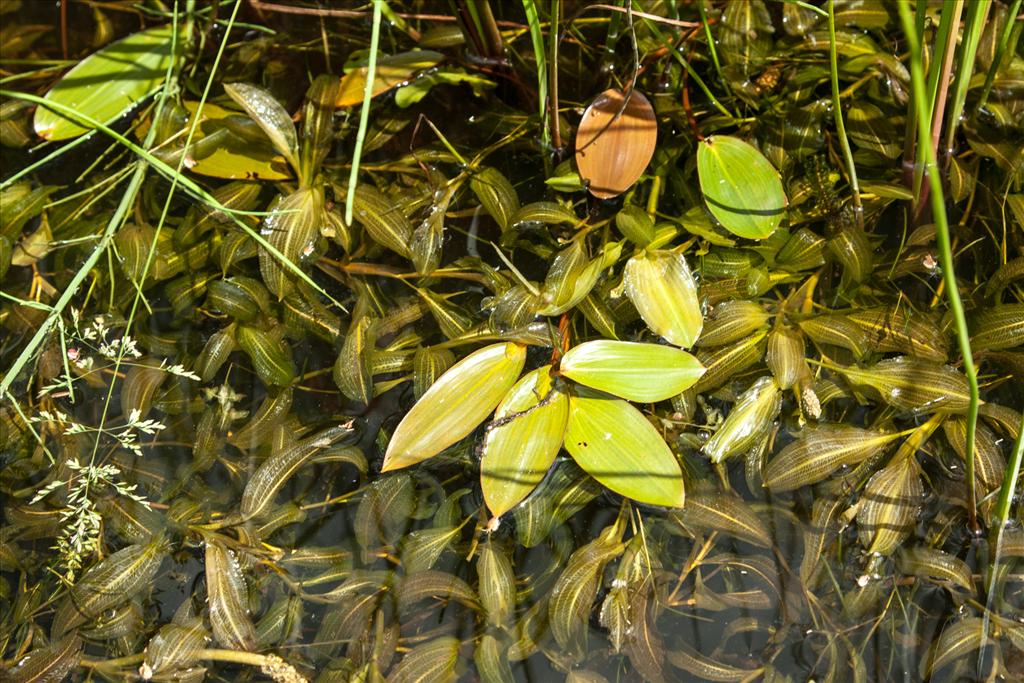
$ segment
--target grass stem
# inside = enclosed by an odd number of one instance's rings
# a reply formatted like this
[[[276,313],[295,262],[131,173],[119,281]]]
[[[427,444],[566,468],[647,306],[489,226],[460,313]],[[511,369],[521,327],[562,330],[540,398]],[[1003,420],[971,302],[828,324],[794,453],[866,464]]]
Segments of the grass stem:
[[[910,8],[905,0],[898,3],[899,13],[910,48],[910,64],[912,80],[912,97],[917,119],[918,148],[924,152],[927,178],[931,192],[931,202],[943,278],[950,311],[954,319],[958,343],[969,388],[970,398],[967,418],[966,451],[965,455],[966,465],[968,516],[971,531],[978,531],[975,479],[975,436],[979,399],[979,390],[976,370],[970,345],[969,334],[956,276],[943,188],[935,151],[929,143],[931,139],[930,122],[925,90],[926,86],[920,35],[916,32]]]
[[[350,226],[353,221],[353,209],[360,162],[367,131],[370,106],[373,93],[373,86],[376,75],[382,8],[382,0],[374,0],[371,38],[363,100],[349,178],[345,210],[345,223]]]

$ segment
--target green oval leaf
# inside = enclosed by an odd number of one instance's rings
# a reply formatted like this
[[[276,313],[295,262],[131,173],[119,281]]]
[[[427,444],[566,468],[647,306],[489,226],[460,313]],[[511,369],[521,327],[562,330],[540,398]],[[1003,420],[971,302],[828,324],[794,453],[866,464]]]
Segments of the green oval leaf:
[[[386,471],[403,468],[434,456],[463,438],[475,429],[499,403],[511,387],[521,372],[525,363],[525,346],[513,343],[501,343],[485,347],[469,355],[442,375],[413,407],[398,426],[387,449],[382,471]]]
[[[85,59],[72,69],[46,93],[45,99],[72,109],[83,115],[104,123],[113,121],[158,89],[163,82],[173,55],[172,46],[175,41],[171,24],[136,33],[109,45]],[[37,134],[48,140],[62,140],[76,137],[92,129],[84,126],[51,109],[40,107],[35,112],[34,127]]]
[[[683,477],[677,460],[654,426],[634,407],[625,401],[583,390],[570,395],[568,424],[564,446],[585,471],[611,490],[640,502],[669,507],[682,507],[685,499]]]
[[[781,222],[787,203],[779,174],[767,159],[753,146],[737,138],[726,136],[712,136],[700,142],[697,157],[700,186],[709,210],[726,229],[740,237],[755,239],[765,239],[773,233]]]
[[[484,499],[493,516],[499,517],[523,500],[541,481],[555,459],[563,441],[568,413],[568,397],[553,381],[550,366],[544,366],[525,375],[512,389],[497,408],[494,421],[485,440],[481,468],[481,482]]]
[[[666,400],[692,386],[706,371],[694,356],[677,348],[661,345],[605,340],[598,340],[584,343],[569,350],[562,359],[560,367],[562,374],[579,383],[631,401],[650,402]]]

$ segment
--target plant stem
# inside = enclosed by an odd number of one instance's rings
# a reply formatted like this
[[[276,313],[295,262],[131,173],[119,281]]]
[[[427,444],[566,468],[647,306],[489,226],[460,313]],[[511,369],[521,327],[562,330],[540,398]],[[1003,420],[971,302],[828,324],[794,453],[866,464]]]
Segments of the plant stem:
[[[983,89],[976,106],[976,111],[981,110],[986,104],[996,75],[1001,65],[1003,57],[1006,53],[1009,42],[1017,24],[1015,18],[1019,15],[1023,0],[1015,0],[1014,4],[1009,8],[1006,21],[1001,34],[994,57],[987,73]],[[1020,29],[1016,28],[1018,39],[1020,34]],[[1010,53],[1014,52],[1016,48],[1011,48]]]
[[[961,43],[953,98],[946,132],[945,149],[946,159],[950,161],[952,157],[953,139],[959,126],[970,80],[974,72],[974,66],[978,46],[990,8],[991,0],[979,0],[970,6],[965,31],[965,35]]]
[[[979,391],[976,370],[970,345],[968,328],[956,278],[944,194],[934,149],[927,142],[931,137],[929,126],[928,108],[925,96],[925,77],[923,68],[920,38],[915,30],[912,16],[906,0],[901,0],[898,5],[901,20],[910,48],[910,63],[912,79],[912,96],[917,116],[918,132],[918,148],[924,150],[927,177],[931,193],[931,202],[941,265],[950,311],[954,319],[958,342],[969,387],[970,397],[967,419],[966,448],[965,458],[966,462],[967,496],[969,524],[972,531],[978,531],[975,479],[975,434],[978,411]]]
[[[535,0],[522,0],[523,8],[527,19],[536,66],[542,146],[546,152],[550,147],[550,131],[545,124],[548,101],[548,78],[543,38],[538,9]]]
[[[863,208],[861,202],[858,178],[852,152],[847,135],[841,108],[838,74],[838,60],[836,42],[834,0],[828,0],[828,22],[830,41],[829,46],[832,101],[835,124],[847,166],[854,208],[858,226],[863,231]]]
[[[376,71],[383,0],[374,0],[371,38],[363,100],[349,179],[345,210],[345,223],[350,226],[353,221],[353,211],[355,192],[358,180],[358,174],[360,161],[367,130],[370,105],[373,93],[373,86],[376,75]]]

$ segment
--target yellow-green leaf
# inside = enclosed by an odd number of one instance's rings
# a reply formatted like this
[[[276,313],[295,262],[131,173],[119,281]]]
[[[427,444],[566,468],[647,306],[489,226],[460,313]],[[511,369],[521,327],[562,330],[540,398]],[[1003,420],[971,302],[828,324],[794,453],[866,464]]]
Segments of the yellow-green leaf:
[[[734,137],[712,135],[699,143],[697,161],[701,190],[710,211],[726,229],[740,237],[752,239],[764,239],[771,235],[781,223],[787,204],[779,173],[756,147]]]
[[[589,474],[612,491],[641,502],[669,507],[682,507],[685,499],[684,486],[681,469],[674,455],[653,425],[634,407],[625,401],[581,389],[570,395],[568,426],[565,439],[565,447],[581,467]]]
[[[181,35],[175,39],[173,25],[165,25],[136,33],[109,45],[85,59],[67,73],[45,95],[46,100],[65,106],[103,123],[108,123],[116,119],[158,89],[164,81],[168,68],[173,57],[172,47],[176,41],[180,55]],[[41,105],[36,111],[34,125],[36,133],[47,140],[63,140],[79,136],[91,129]]]
[[[525,346],[513,343],[501,343],[488,346],[471,354],[455,365],[439,378],[413,407],[398,426],[387,449],[382,472],[409,466],[433,456],[462,439],[475,429],[499,403],[519,376],[525,363]]]
[[[680,253],[664,251],[652,251],[630,258],[625,267],[624,278],[626,294],[637,309],[644,321],[652,331],[676,346],[691,347],[699,336],[703,327],[703,319],[694,280],[684,256]]]
[[[568,397],[552,376],[550,366],[544,366],[525,375],[499,404],[485,440],[481,465],[481,481],[483,496],[493,516],[500,516],[522,501],[538,484],[550,467],[562,445],[568,413]]]
[[[563,375],[581,384],[631,401],[652,402],[668,399],[691,387],[704,373],[704,368],[694,356],[682,350],[664,345],[604,340],[597,340],[581,344],[569,350],[562,358],[560,368]]]

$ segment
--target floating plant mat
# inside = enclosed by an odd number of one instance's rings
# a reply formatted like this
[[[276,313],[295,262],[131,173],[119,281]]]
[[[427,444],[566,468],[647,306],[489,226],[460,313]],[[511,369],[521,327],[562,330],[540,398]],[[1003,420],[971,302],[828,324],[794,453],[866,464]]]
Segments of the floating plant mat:
[[[479,681],[761,681],[1020,680],[1024,675],[1024,538],[1018,495],[1024,387],[1024,66],[1020,0],[967,3],[855,1],[523,2],[374,2],[362,3],[0,3],[0,144],[0,493],[0,679],[18,682],[76,680]]]

